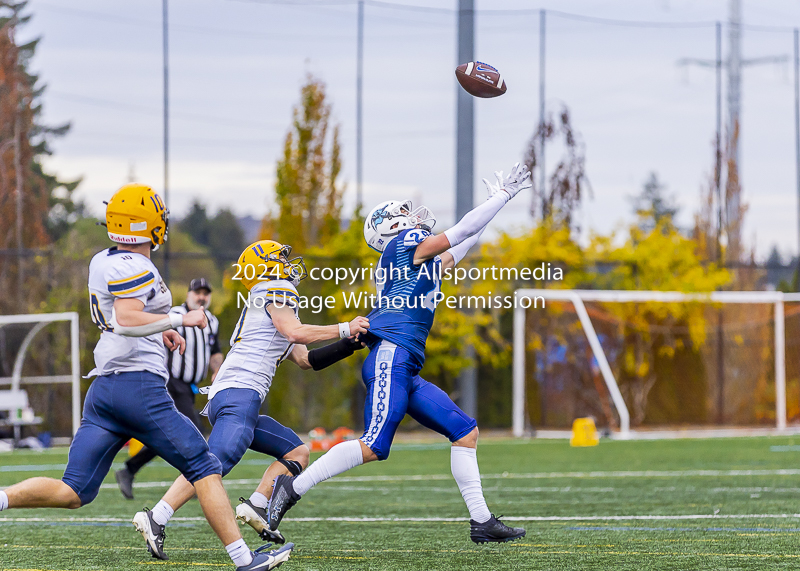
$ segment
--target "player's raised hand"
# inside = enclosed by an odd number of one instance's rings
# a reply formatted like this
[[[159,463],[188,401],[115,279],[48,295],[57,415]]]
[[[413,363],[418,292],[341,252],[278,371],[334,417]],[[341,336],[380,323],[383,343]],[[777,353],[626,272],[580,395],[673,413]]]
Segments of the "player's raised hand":
[[[495,194],[501,191],[504,183],[503,178],[503,171],[495,171],[494,174],[497,180],[497,184],[493,184],[485,178],[482,179],[487,188],[488,196],[490,198]]]
[[[362,316],[358,316],[349,323],[350,329],[350,335],[362,334],[367,333],[369,326],[369,322],[367,318]]]
[[[205,328],[208,324],[207,318],[204,309],[197,309],[187,312],[183,317],[183,326],[190,327],[196,327]]]
[[[185,352],[185,340],[176,330],[167,330],[162,333],[162,337],[164,344],[168,350],[173,351],[178,350],[181,355]]]
[[[517,195],[520,191],[531,188],[533,183],[530,180],[531,173],[530,172],[525,164],[516,163],[512,169],[511,173],[502,181],[502,189],[512,198]]]

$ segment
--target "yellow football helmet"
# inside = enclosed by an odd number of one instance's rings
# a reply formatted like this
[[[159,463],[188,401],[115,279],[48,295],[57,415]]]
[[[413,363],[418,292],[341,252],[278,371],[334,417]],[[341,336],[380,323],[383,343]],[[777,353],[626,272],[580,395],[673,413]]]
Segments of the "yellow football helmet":
[[[292,282],[295,286],[308,275],[302,256],[290,259],[291,247],[271,240],[260,240],[250,245],[243,251],[238,260],[237,279],[241,279],[243,285],[249,290],[262,281],[269,280],[283,279]]]
[[[169,213],[159,195],[148,186],[135,183],[124,185],[115,193],[107,204],[106,215],[106,224],[109,237],[112,241],[124,244],[143,244],[149,242],[154,250],[167,240]]]

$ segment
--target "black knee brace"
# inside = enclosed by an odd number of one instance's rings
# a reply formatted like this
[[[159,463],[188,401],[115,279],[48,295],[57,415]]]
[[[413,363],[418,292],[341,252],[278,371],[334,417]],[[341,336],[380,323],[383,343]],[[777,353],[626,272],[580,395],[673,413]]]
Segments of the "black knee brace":
[[[296,476],[300,475],[303,469],[300,463],[296,461],[280,458],[277,461],[284,465],[290,472],[292,476]]]

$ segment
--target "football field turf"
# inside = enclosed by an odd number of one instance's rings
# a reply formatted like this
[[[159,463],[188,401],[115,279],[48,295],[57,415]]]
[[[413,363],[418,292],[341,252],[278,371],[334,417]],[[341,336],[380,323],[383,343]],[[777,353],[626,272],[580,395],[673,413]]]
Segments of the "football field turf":
[[[359,467],[312,490],[289,514],[280,529],[297,547],[291,560],[280,570],[501,570],[534,569],[560,570],[611,569],[800,569],[800,436],[729,439],[652,441],[603,441],[595,448],[573,449],[563,440],[482,440],[478,453],[489,508],[511,525],[527,527],[528,535],[523,540],[505,545],[476,546],[468,540],[467,512],[450,472],[447,443],[397,444],[388,461]],[[61,570],[232,569],[224,550],[203,519],[198,502],[192,501],[174,516],[165,539],[170,562],[152,560],[129,520],[143,506],[153,507],[177,472],[159,460],[142,470],[137,481],[135,501],[124,501],[110,475],[95,502],[79,510],[13,510],[0,513],[0,570]],[[60,478],[67,455],[65,448],[41,452],[18,452],[0,455],[0,487],[40,474]],[[252,492],[268,461],[250,452],[225,480],[232,503]],[[248,526],[242,531],[251,548],[262,543]]]

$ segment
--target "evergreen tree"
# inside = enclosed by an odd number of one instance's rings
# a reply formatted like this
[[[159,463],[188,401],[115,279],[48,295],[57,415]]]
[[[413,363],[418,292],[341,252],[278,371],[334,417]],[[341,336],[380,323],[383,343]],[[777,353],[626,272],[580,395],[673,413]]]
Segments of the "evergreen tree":
[[[655,172],[651,172],[647,180],[644,184],[641,193],[632,199],[634,212],[637,216],[639,229],[646,234],[650,232],[656,227],[674,228],[674,218],[679,210],[673,198],[666,193],[666,187]]]
[[[195,199],[190,208],[189,214],[178,223],[178,227],[181,231],[186,233],[198,244],[205,246],[209,245],[210,222],[208,216],[206,206],[199,201]]]
[[[38,76],[31,71],[31,62],[38,44],[38,39],[22,44],[17,44],[17,30],[31,19],[24,13],[27,1],[0,0],[0,249],[22,249],[43,247],[62,235],[82,214],[83,206],[73,201],[72,194],[80,181],[63,181],[43,168],[42,159],[52,153],[50,143],[55,138],[65,135],[69,129],[69,124],[52,127],[42,123],[42,97],[45,87]],[[15,304],[15,311],[23,311],[24,299],[36,299],[42,280],[35,275],[37,268],[23,258],[5,256],[0,259],[0,286],[6,294],[5,299]]]
[[[22,14],[28,2],[0,0],[0,108],[0,226],[8,230],[0,233],[0,247],[18,246],[15,229],[17,222],[17,168],[21,169],[22,195],[22,246],[27,247],[41,246],[59,237],[82,214],[83,206],[72,201],[72,193],[80,181],[64,181],[44,170],[41,162],[44,157],[53,154],[49,142],[68,133],[70,125],[48,126],[41,122],[43,93],[45,89],[38,76],[31,71],[31,64],[39,39],[20,45],[16,44],[16,31],[30,20],[30,16]]]
[[[208,245],[211,251],[217,259],[218,263],[227,266],[236,261],[246,245],[243,231],[235,215],[228,209],[221,209],[210,222],[208,229]]]

